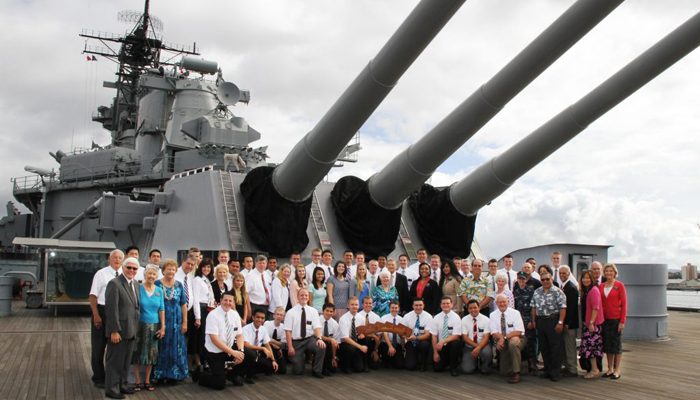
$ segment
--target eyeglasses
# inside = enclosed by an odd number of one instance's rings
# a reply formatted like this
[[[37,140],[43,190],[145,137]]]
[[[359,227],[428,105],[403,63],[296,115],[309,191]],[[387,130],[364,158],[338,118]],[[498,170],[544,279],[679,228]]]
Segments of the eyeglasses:
[[[542,278],[541,281],[543,282],[547,281],[551,281],[551,279],[549,278]]]
[[[131,267],[127,266],[123,268],[125,268],[125,269],[134,271],[138,270],[138,267]]]

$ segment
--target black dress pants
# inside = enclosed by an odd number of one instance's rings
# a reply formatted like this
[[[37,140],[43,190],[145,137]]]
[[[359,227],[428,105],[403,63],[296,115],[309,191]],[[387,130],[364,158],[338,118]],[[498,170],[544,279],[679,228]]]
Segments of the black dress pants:
[[[558,314],[552,317],[537,317],[538,344],[542,353],[544,364],[544,372],[553,378],[559,378],[562,361],[563,344],[562,337],[562,333],[557,333],[555,329],[558,323]]]
[[[406,349],[405,356],[405,367],[409,370],[424,369],[429,359],[430,361],[430,354],[431,344],[429,340],[418,340],[416,341],[407,342],[405,348]]]

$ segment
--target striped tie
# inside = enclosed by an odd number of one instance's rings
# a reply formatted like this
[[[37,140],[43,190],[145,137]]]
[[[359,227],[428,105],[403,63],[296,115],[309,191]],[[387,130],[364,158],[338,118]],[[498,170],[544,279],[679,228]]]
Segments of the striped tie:
[[[186,302],[188,305],[189,308],[189,289],[188,280],[188,276],[186,273],[184,280],[184,294]]]

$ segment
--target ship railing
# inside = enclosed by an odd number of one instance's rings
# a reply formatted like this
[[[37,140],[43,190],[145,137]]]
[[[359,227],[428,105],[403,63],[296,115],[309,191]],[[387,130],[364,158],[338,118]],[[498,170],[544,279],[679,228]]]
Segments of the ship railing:
[[[47,183],[51,183],[56,181],[56,176],[42,177],[36,174],[30,175],[10,178],[13,185],[13,192],[32,191],[38,190]]]

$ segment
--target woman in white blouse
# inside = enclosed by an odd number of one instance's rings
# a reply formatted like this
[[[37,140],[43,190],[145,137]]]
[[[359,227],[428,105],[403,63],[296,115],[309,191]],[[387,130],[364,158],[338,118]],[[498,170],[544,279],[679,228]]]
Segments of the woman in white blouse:
[[[508,289],[507,282],[507,275],[502,272],[498,272],[495,277],[496,283],[496,289],[494,293],[494,299],[500,294],[504,294],[507,298],[509,308],[515,308],[514,299],[512,292]],[[491,312],[496,311],[497,307],[494,300],[490,304]]]
[[[200,264],[198,269],[195,272],[195,277],[193,281],[193,290],[195,297],[199,301],[199,305],[194,305],[200,307],[201,315],[201,325],[194,331],[198,345],[198,353],[194,355],[194,361],[195,369],[199,369],[201,365],[200,360],[200,354],[204,354],[205,332],[206,318],[210,309],[213,309],[214,303],[214,296],[211,284],[213,277],[213,261],[209,258],[205,258]]]
[[[283,264],[277,272],[278,279],[275,279],[272,284],[270,303],[268,309],[269,314],[273,314],[277,307],[282,307],[288,310],[291,306],[289,292],[289,280],[291,276],[291,268],[289,264]]]

